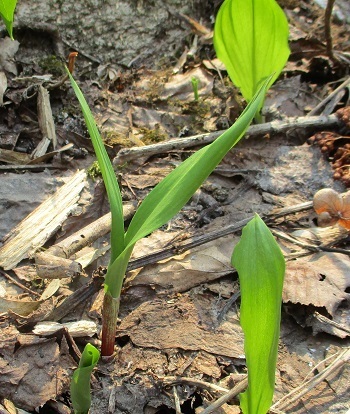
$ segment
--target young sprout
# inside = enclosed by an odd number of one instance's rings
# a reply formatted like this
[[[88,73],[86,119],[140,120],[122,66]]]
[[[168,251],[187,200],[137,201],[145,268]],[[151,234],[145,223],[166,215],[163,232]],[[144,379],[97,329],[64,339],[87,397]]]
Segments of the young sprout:
[[[85,347],[80,360],[78,368],[74,372],[72,377],[70,389],[71,395],[71,399],[74,411],[74,414],[87,414],[89,411],[91,403],[91,398],[90,381],[92,372],[98,361],[100,357],[100,352],[92,345],[88,343]]]
[[[232,265],[237,269],[240,283],[241,297],[240,319],[244,334],[244,345],[248,375],[248,389],[240,395],[241,410],[245,414],[267,414],[272,401],[275,383],[275,376],[280,328],[282,293],[285,270],[285,261],[280,248],[268,228],[257,214],[244,228],[241,239],[234,249],[232,257]]]
[[[14,12],[16,7],[17,1],[18,0],[1,0],[0,3],[0,15],[5,24],[6,27],[9,35],[12,40],[13,40],[13,30]]]
[[[219,163],[230,149],[239,142],[255,115],[263,99],[269,78],[262,84],[260,89],[234,124],[211,144],[199,150],[189,157],[162,180],[146,197],[136,212],[125,234],[121,192],[112,165],[109,159],[91,112],[81,91],[66,67],[67,74],[70,78],[73,88],[80,103],[101,171],[110,204],[112,220],[111,231],[111,255],[105,279],[104,289],[105,293],[103,307],[102,345],[101,352],[103,356],[111,356],[114,351],[115,338],[121,291],[130,256],[137,241],[148,235],[166,223],[179,212]]]
[[[194,100],[197,102],[199,99],[198,88],[198,84],[199,82],[197,78],[193,76],[191,79],[192,86],[194,95]]]

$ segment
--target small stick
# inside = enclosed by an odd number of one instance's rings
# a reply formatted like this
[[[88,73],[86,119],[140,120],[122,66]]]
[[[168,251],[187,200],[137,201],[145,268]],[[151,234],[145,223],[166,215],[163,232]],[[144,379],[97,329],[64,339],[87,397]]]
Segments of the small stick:
[[[76,307],[80,304],[87,301],[93,294],[99,291],[104,281],[104,277],[96,276],[87,284],[76,290],[76,291],[66,298],[57,306],[54,309],[51,313],[44,318],[44,320],[48,321],[59,321]]]
[[[312,316],[317,320],[322,323],[328,325],[332,326],[337,329],[344,332],[349,335],[350,333],[350,329],[348,328],[344,325],[342,325],[326,317],[317,312],[314,312]]]
[[[175,255],[180,254],[195,247],[208,243],[217,239],[234,233],[242,229],[254,216],[249,217],[239,221],[222,229],[210,232],[200,236],[194,237],[190,237],[182,242],[161,250],[155,252],[149,255],[132,260],[129,262],[128,271],[136,269],[174,256]],[[262,216],[262,219],[270,222],[277,218],[298,212],[310,210],[313,206],[313,202],[311,201],[293,206],[279,209],[269,214]]]
[[[225,316],[233,304],[234,303],[237,301],[241,294],[239,290],[238,292],[235,293],[228,299],[223,308],[219,314],[217,318],[219,325],[222,322]]]
[[[338,60],[335,56],[333,52],[333,44],[331,30],[331,21],[333,8],[335,1],[336,0],[327,0],[327,5],[325,11],[325,36],[327,49],[327,53],[329,57],[335,64],[338,63]]]
[[[205,389],[211,392],[214,392],[225,393],[229,392],[229,389],[210,383],[192,378],[184,377],[166,377],[162,379],[162,381],[165,386],[170,385],[181,384],[185,384],[190,386],[194,386],[200,388]]]
[[[226,131],[217,131],[211,133],[201,134],[186,138],[176,138],[160,143],[148,145],[140,147],[125,148],[119,151],[118,155],[113,160],[113,165],[120,165],[130,160],[143,156],[150,156],[165,152],[169,152],[201,145],[204,145],[212,142]],[[248,138],[270,134],[275,134],[284,132],[292,128],[307,129],[305,128],[322,129],[334,127],[342,123],[337,116],[333,114],[328,116],[317,116],[313,117],[309,116],[296,118],[290,118],[280,121],[274,121],[257,125],[250,126],[247,131],[245,137]]]
[[[319,111],[322,108],[337,94],[343,89],[345,89],[350,83],[350,77],[348,77],[345,81],[340,84],[333,92],[320,102],[319,103],[314,109],[309,112],[307,116],[312,117],[310,116],[315,116]]]
[[[293,390],[288,394],[282,398],[271,407],[271,410],[281,410],[285,409],[293,403],[300,399],[304,395],[315,387],[328,377],[331,374],[342,367],[346,363],[350,360],[350,348],[347,348],[326,368],[314,377]]]
[[[37,297],[38,297],[42,296],[38,293],[28,288],[24,285],[21,283],[17,281],[7,273],[0,269],[0,273],[4,276],[14,284],[21,288],[22,289]]]
[[[215,412],[215,410],[222,406],[225,403],[229,401],[236,396],[245,390],[248,384],[248,379],[247,377],[240,382],[225,395],[216,400],[215,402],[202,411],[201,412],[200,414],[210,414]]]
[[[173,386],[173,391],[175,407],[176,414],[182,414],[180,402],[177,390],[176,385]]]
[[[53,255],[64,258],[69,258],[74,254],[78,252],[85,247],[91,244],[99,238],[109,233],[111,228],[111,213],[107,213],[95,221],[87,225],[83,228],[49,248],[48,252]],[[123,210],[124,220],[130,220],[136,209],[135,203],[123,204]]]

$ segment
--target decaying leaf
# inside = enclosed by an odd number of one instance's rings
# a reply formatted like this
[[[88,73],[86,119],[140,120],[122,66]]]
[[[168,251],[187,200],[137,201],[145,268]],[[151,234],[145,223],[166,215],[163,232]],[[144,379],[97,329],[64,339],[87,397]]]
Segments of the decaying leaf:
[[[0,39],[0,69],[13,74],[13,75],[17,76],[17,68],[16,64],[14,60],[14,56],[18,50],[19,46],[19,42],[15,40],[12,40],[8,37],[4,37],[6,38]]]
[[[118,335],[122,336],[126,335],[130,337],[133,344],[140,347],[160,349],[179,348],[185,350],[197,351],[201,350],[214,355],[222,355],[237,358],[244,358],[243,345],[243,334],[238,321],[223,322],[218,328],[214,329],[217,324],[217,319],[209,318],[203,321],[203,316],[199,313],[197,304],[192,301],[190,297],[185,295],[171,301],[161,300],[156,300],[144,303],[124,318],[118,330]]]
[[[283,294],[283,303],[290,302],[296,304],[307,305],[311,305],[317,308],[324,308],[332,317],[342,302],[348,298],[346,291],[350,286],[349,261],[347,257],[338,253],[319,253],[310,257],[300,259],[287,263],[286,276]]]
[[[64,337],[61,343],[61,347],[57,344],[55,339],[46,339],[38,338],[32,335],[20,335],[16,328],[8,326],[1,326],[0,349],[0,398],[7,398],[12,400],[15,405],[27,410],[31,411],[46,403],[49,399],[54,399],[65,390],[67,390],[71,373],[71,369],[75,364],[72,358],[69,357],[67,344],[64,344]]]
[[[313,202],[315,212],[318,214],[318,222],[319,226],[323,227],[333,225],[337,223],[346,229],[350,230],[350,191],[340,194],[334,190],[329,188],[324,188],[326,189],[322,189],[315,194]]]
[[[15,314],[21,316],[27,316],[31,314],[37,310],[44,302],[52,297],[56,292],[60,286],[59,280],[57,279],[51,282],[38,300],[22,300],[4,295],[0,297],[0,313],[5,313],[10,311]]]
[[[234,243],[231,236],[206,244],[205,248],[201,246],[162,262],[143,267],[138,273],[137,277],[128,280],[130,287],[145,286],[152,286],[158,293],[165,292],[184,292],[194,287],[204,283],[211,282],[231,272],[230,257]],[[151,253],[142,246],[146,243],[139,242],[137,250],[137,254],[141,256],[139,246],[143,255]],[[152,241],[155,236],[150,236]],[[154,244],[153,249],[158,248]],[[162,239],[158,239],[162,243]]]
[[[193,86],[192,85],[191,80],[194,76],[198,81],[198,93],[200,97],[202,97],[210,93],[213,87],[213,76],[201,67],[199,67],[194,69],[183,74],[178,74],[173,76],[170,81],[165,84],[163,89],[160,94],[162,99],[167,99],[170,97],[175,97],[175,98],[183,101],[188,100],[193,100],[194,98]]]

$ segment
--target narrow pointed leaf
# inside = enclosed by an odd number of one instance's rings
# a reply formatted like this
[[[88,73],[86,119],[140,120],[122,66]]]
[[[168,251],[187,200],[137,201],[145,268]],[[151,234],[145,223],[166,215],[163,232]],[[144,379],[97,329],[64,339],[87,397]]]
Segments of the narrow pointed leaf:
[[[17,1],[18,0],[0,0],[0,15],[2,18],[5,24],[7,30],[12,40],[13,38],[13,30],[14,12],[16,7]]]
[[[214,32],[214,45],[218,57],[225,65],[232,82],[239,87],[244,98],[249,102],[262,82],[272,73],[274,74],[269,83],[267,90],[280,74],[289,56],[288,38],[289,32],[286,16],[275,0],[225,0],[220,8],[216,18]]]
[[[120,295],[125,274],[128,264],[134,245],[129,245],[113,262],[109,264],[105,278],[104,287],[106,292],[110,293],[113,298],[118,299]]]
[[[158,228],[170,220],[186,203],[215,168],[230,149],[241,139],[252,120],[263,99],[269,79],[267,79],[258,92],[241,115],[233,125],[211,144],[199,150],[183,162],[157,185],[148,195],[139,207],[130,224],[125,237],[125,246],[133,245],[140,239],[151,233]]]
[[[85,347],[80,360],[78,368],[74,372],[72,377],[70,389],[71,393],[71,398],[75,414],[87,414],[90,408],[91,402],[91,397],[90,382],[92,371],[96,365],[100,357],[100,352],[92,345],[88,343]]]
[[[67,68],[65,68],[67,73],[69,76],[72,86],[80,104],[96,155],[108,196],[112,216],[111,233],[113,237],[111,240],[111,264],[124,249],[124,222],[122,200],[120,190],[113,167],[107,153],[90,109],[79,87],[70,73]]]
[[[237,269],[240,281],[241,297],[240,319],[245,338],[244,346],[248,373],[248,390],[240,395],[241,407],[244,414],[267,414],[272,401],[275,381],[275,373],[280,327],[282,292],[285,269],[285,263],[283,255],[278,245],[270,231],[257,214],[244,228],[241,239],[235,248],[232,257],[232,264]]]

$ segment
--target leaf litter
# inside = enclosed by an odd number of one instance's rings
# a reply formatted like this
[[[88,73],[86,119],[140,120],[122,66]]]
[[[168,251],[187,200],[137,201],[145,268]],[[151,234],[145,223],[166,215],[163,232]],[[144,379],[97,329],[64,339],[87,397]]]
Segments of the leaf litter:
[[[92,413],[109,412],[152,413],[174,412],[176,394],[184,412],[196,412],[188,406],[205,406],[221,394],[214,387],[231,388],[244,377],[243,336],[239,325],[237,277],[230,267],[230,257],[241,227],[219,239],[214,233],[247,218],[256,211],[267,217],[270,227],[288,235],[300,228],[313,230],[318,219],[311,202],[316,191],[326,187],[341,193],[345,187],[333,180],[330,166],[317,147],[306,144],[307,134],[300,130],[246,140],[228,155],[197,196],[166,226],[139,245],[133,259],[136,267],[128,275],[121,303],[121,319],[116,340],[118,351],[114,361],[98,366],[94,383]],[[204,68],[198,55],[195,62],[188,55],[176,76],[169,70],[130,70],[125,75],[115,71],[99,81],[105,89],[90,81],[84,81],[87,95],[95,105],[96,116],[113,158],[121,147],[136,144],[144,147],[146,135],[155,140],[214,131],[231,122],[236,109],[232,105],[230,86],[223,86],[217,75],[215,63]],[[347,244],[347,232],[336,238],[330,231],[327,244],[318,239],[308,240],[296,235],[297,244],[278,238],[289,260],[284,293],[283,317],[277,378],[276,401],[299,385],[321,361],[349,346],[349,289]],[[43,322],[58,309],[66,308],[58,320],[63,323],[88,319],[100,323],[101,294],[91,293],[73,309],[64,305],[74,292],[83,289],[97,265],[59,280],[58,291],[36,311],[20,317],[15,308],[1,315],[1,397],[12,400],[17,407],[31,411],[44,404],[45,409],[55,406],[55,412],[65,412],[70,377],[76,365],[69,336],[33,336],[35,324]],[[52,90],[51,99],[58,135],[58,147],[65,145],[65,139],[75,143],[74,151],[54,155],[52,164],[57,169],[24,173],[23,202],[16,202],[9,211],[14,218],[2,220],[2,235],[8,233],[55,189],[58,177],[69,175],[93,162],[84,138],[85,132],[78,114],[56,108],[53,102],[61,101],[68,106],[71,101],[66,91]],[[288,9],[288,14],[300,31],[292,41],[294,50],[286,72],[288,77],[279,81],[269,93],[267,104],[271,109],[268,116],[300,116],[316,106],[316,93],[326,96],[333,87],[329,84],[323,91],[317,86],[315,61],[326,49],[315,37],[307,38],[310,22],[303,16],[316,11],[303,5]],[[118,170],[125,201],[139,201],[162,176],[192,152],[192,148],[139,157]],[[345,412],[348,408],[348,368],[343,364],[336,372],[290,406],[286,412],[301,413]],[[12,137],[10,151],[31,153],[38,144],[35,105],[26,108],[18,93],[30,94],[30,86],[16,82],[10,75],[4,96],[6,125],[25,125],[26,131]],[[76,207],[78,216],[62,219],[40,245],[45,248],[55,244],[54,237],[58,226],[63,226],[63,238],[90,223],[108,210],[103,193],[98,189]],[[26,285],[41,295],[49,281],[38,278],[32,260],[26,259],[11,267]],[[37,307],[38,296],[23,295],[21,287],[14,292],[9,279],[1,273],[2,299]],[[194,76],[200,80],[200,104],[194,103],[189,79]],[[149,259],[152,253],[161,254],[171,246],[172,254],[157,263]],[[209,242],[183,248],[184,242],[212,235]],[[108,238],[94,242],[94,248],[104,247],[108,253]],[[334,77],[327,58],[317,61]],[[236,406],[225,404],[217,412],[234,412]],[[98,265],[106,265],[109,253],[98,259]],[[309,201],[309,208],[298,211],[292,209]],[[11,113],[6,109],[14,101],[19,109]],[[278,217],[277,210],[291,208],[291,212]],[[88,150],[82,158],[77,157],[81,147]],[[313,52],[303,56],[305,45]],[[169,381],[175,377],[180,381],[176,386]],[[144,265],[137,267],[137,260],[146,260]],[[0,188],[9,176],[2,175]],[[3,199],[18,192],[8,191]],[[98,334],[91,339],[98,346]],[[104,273],[102,269],[94,276],[98,278]],[[96,186],[89,184],[83,192]],[[85,338],[75,341],[83,345]],[[321,372],[327,361],[317,369]],[[75,255],[65,258],[74,261]],[[7,134],[13,130],[4,128]]]

